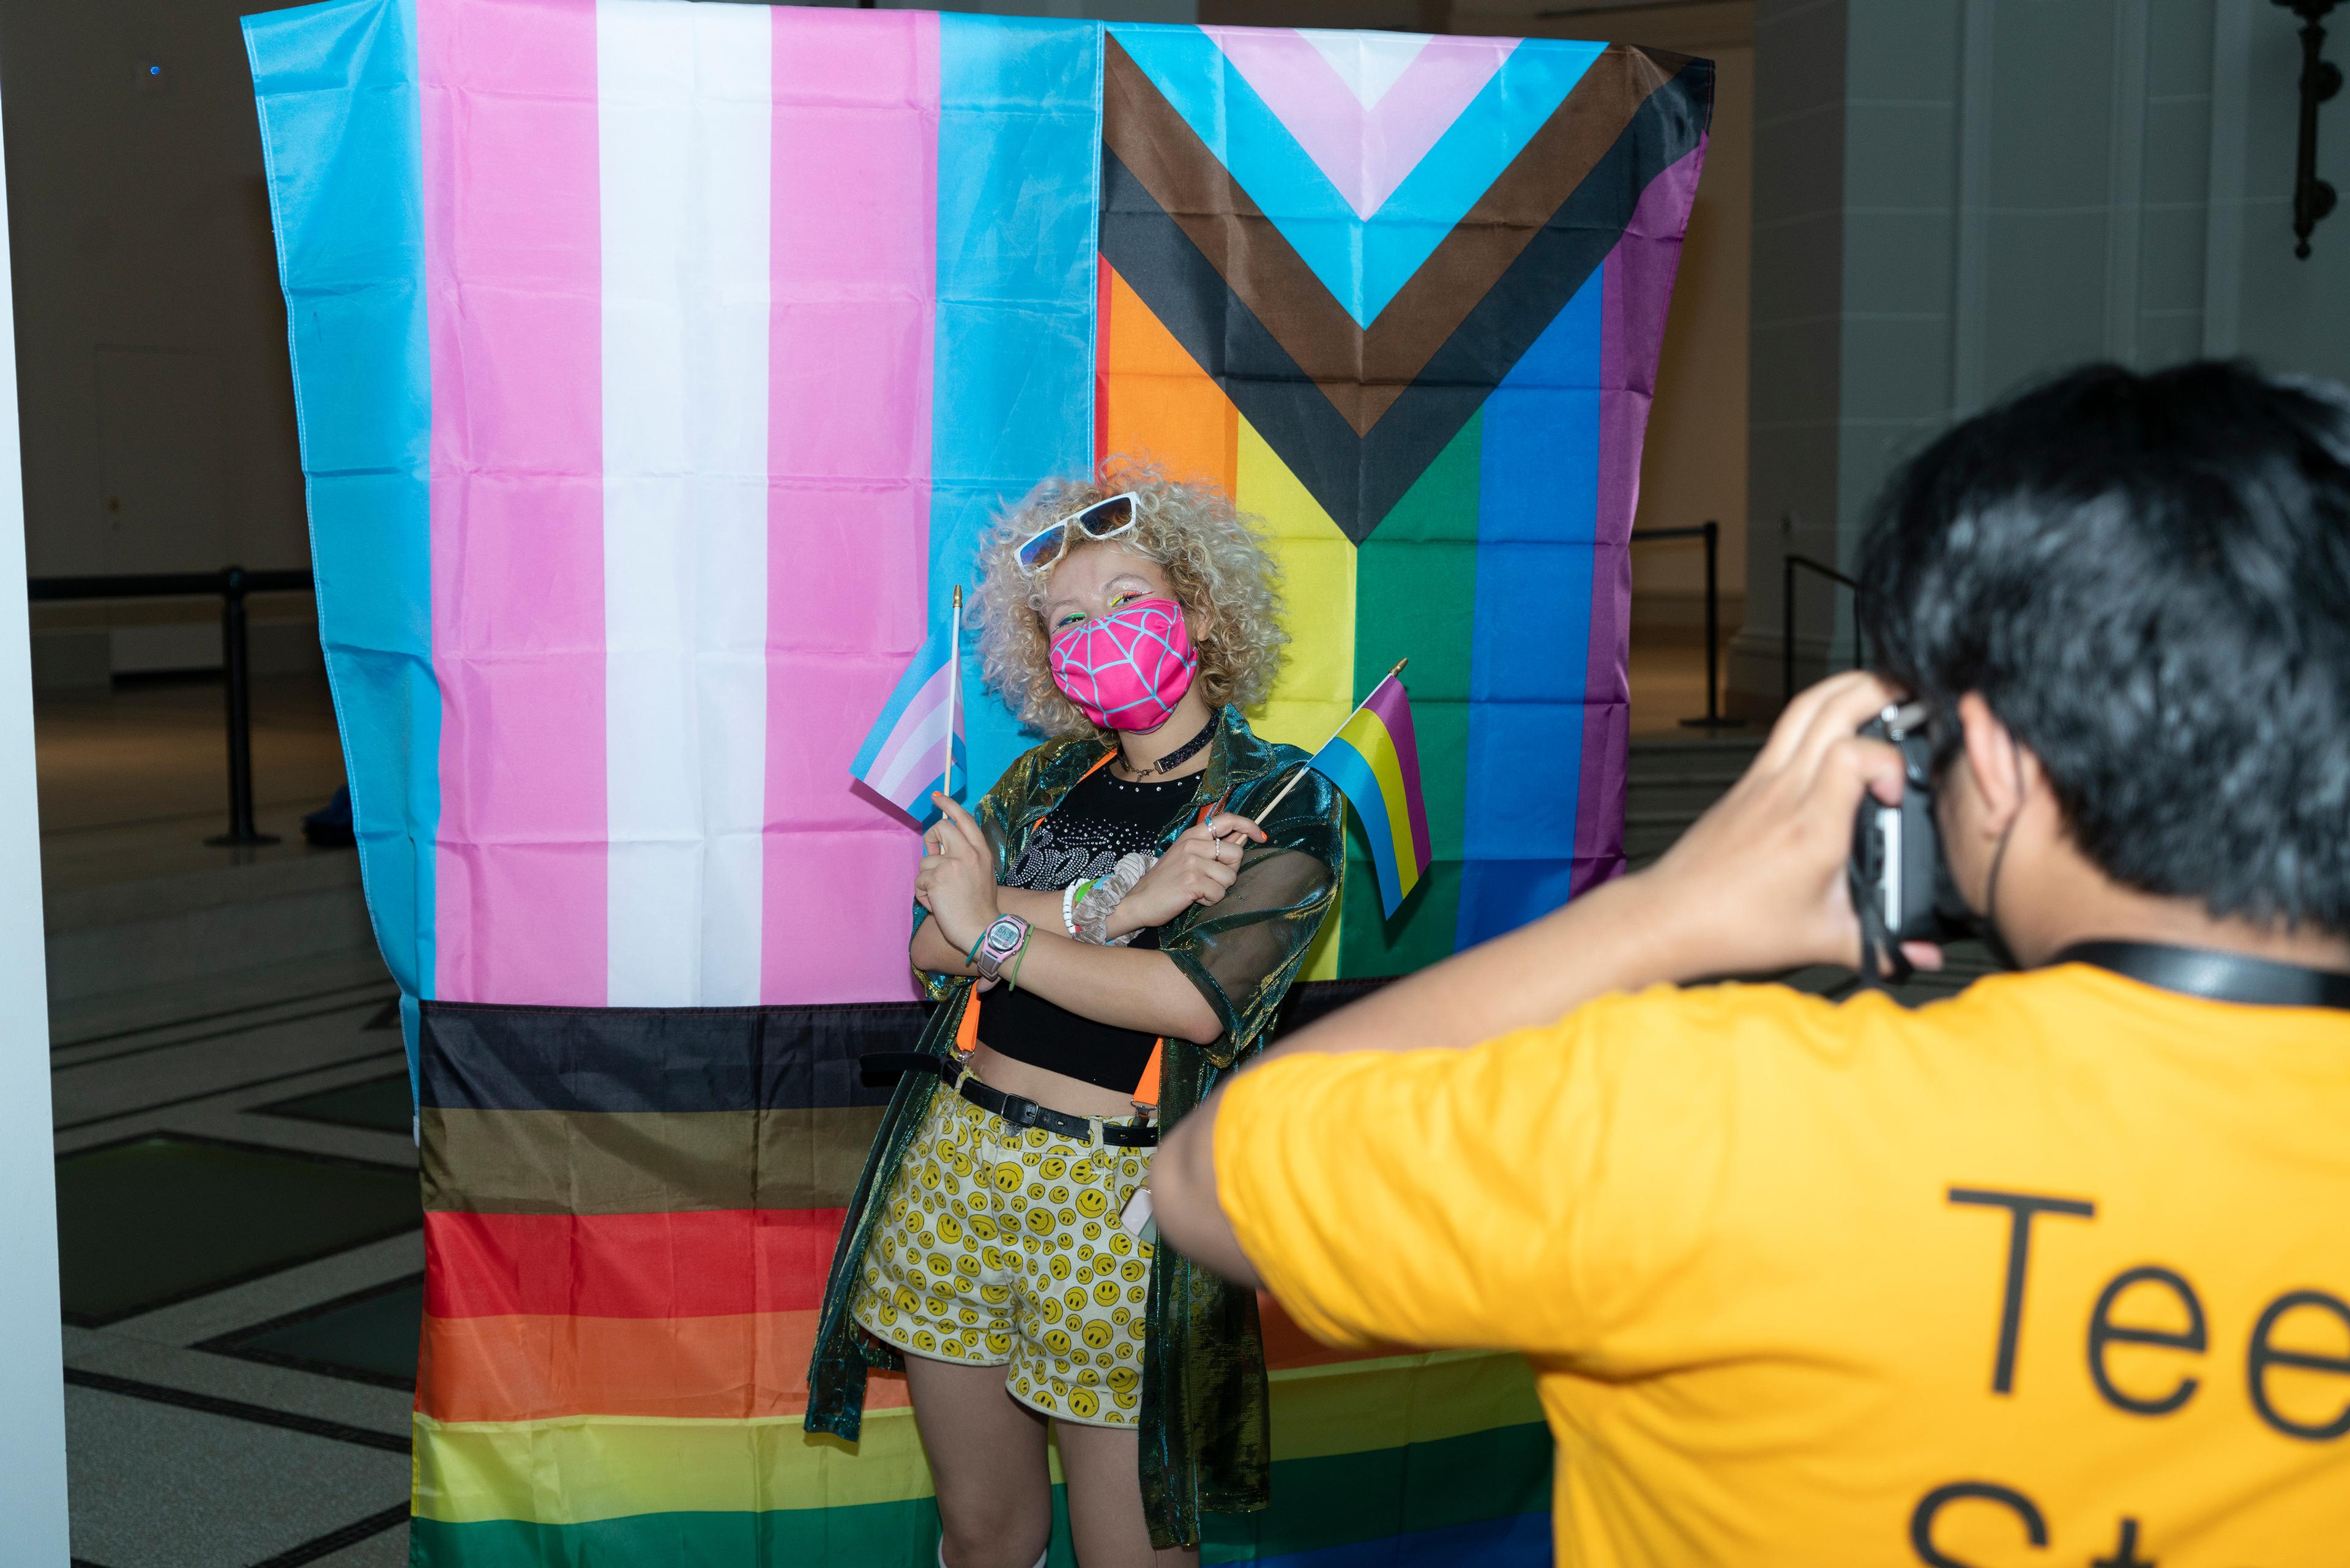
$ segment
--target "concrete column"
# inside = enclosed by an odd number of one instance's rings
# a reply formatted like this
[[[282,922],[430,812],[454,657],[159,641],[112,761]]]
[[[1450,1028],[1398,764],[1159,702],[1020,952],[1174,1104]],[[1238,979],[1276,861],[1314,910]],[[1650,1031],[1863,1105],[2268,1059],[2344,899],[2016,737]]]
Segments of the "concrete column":
[[[1963,4],[1949,0],[1890,6],[1838,0],[1758,0],[1756,21],[1755,198],[1749,445],[1749,566],[1746,622],[1731,649],[1729,674],[1731,711],[1758,715],[1776,710],[1783,684],[1783,561],[1791,552],[1843,570],[1872,493],[1895,462],[1945,418],[1950,397],[1959,168],[1956,99]],[[1851,659],[1850,594],[1808,572],[1798,576],[1795,653],[1799,686]]]

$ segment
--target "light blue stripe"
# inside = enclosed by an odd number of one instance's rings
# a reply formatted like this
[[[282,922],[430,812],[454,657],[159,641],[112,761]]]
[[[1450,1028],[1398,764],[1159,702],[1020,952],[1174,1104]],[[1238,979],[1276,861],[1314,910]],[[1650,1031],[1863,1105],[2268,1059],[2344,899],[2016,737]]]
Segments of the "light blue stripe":
[[[1456,941],[1462,948],[1513,929],[1565,902],[1572,877],[1586,701],[1597,483],[1604,269],[1597,268],[1483,406],[1462,883]]]
[[[1100,25],[1027,20],[951,14],[941,16],[938,284],[933,400],[931,585],[975,582],[975,547],[993,514],[1052,474],[1082,474],[1091,468],[1097,244],[1098,233]],[[973,638],[962,652],[971,776],[983,790],[1036,740],[983,682]]]
[[[1565,99],[1605,47],[1602,43],[1523,40],[1369,221],[1363,220],[1206,32],[1191,26],[1116,25],[1108,29],[1359,325],[1369,325]]]
[[[915,653],[870,729],[850,768],[858,778],[868,778],[871,768],[923,691],[946,669],[950,656],[951,624],[935,625],[921,647]]]
[[[439,811],[440,700],[432,671],[429,462],[432,407],[425,315],[418,73],[412,0],[335,0],[244,18],[285,292],[321,632],[343,742],[368,903],[383,957],[407,999],[433,994],[434,846]],[[413,1005],[401,1009],[414,1076]]]
[[[1313,766],[1331,780],[1354,807],[1375,866],[1386,915],[1393,917],[1402,899],[1399,858],[1383,791],[1369,761],[1348,741],[1334,736],[1313,759]]]

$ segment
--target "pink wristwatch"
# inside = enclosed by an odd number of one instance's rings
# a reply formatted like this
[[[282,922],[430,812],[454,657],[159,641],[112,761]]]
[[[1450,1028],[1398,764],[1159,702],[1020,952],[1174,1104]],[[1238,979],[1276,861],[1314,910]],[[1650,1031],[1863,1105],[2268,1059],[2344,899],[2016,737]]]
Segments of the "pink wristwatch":
[[[1006,913],[998,916],[984,931],[973,955],[973,961],[981,975],[992,981],[999,979],[1002,965],[1018,953],[1030,934],[1030,922],[1017,915]]]

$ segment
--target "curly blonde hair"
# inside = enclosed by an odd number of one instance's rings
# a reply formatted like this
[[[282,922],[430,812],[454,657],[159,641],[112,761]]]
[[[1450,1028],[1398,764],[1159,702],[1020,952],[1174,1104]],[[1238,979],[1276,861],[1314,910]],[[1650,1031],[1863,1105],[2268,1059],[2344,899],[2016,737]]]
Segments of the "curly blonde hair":
[[[1136,527],[1114,542],[1160,566],[1187,617],[1200,661],[1195,679],[1211,707],[1234,702],[1244,710],[1262,704],[1274,682],[1287,641],[1279,567],[1254,522],[1211,483],[1177,482],[1146,461],[1112,457],[1094,476],[1047,480],[995,519],[978,547],[979,582],[973,602],[985,680],[1031,728],[1055,738],[1102,733],[1060,690],[1051,676],[1044,612],[1053,567],[1029,576],[1014,559],[1019,545],[1056,519],[1124,491],[1136,493]]]

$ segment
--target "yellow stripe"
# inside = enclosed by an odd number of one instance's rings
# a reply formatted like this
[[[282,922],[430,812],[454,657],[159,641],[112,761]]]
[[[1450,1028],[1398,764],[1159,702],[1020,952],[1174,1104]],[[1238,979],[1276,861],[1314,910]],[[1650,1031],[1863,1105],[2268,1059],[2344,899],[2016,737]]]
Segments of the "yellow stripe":
[[[1416,884],[1419,873],[1401,768],[1399,753],[1381,716],[1365,708],[1349,719],[1340,733],[1367,761],[1379,787],[1394,849],[1400,890],[1408,894]]]
[[[868,1411],[859,1446],[805,1432],[799,1417],[734,1420],[582,1417],[516,1423],[445,1423],[415,1415],[413,1510],[421,1517],[452,1524],[504,1519],[562,1525],[649,1512],[795,1510],[904,1501],[934,1491],[910,1408]],[[1277,1459],[1330,1457],[1437,1440],[1542,1419],[1529,1367],[1515,1356],[1456,1351],[1278,1371],[1272,1376],[1274,1451]]]
[[[1290,645],[1269,701],[1248,717],[1259,736],[1315,751],[1352,709],[1357,581],[1357,548],[1244,418],[1237,420],[1236,504],[1261,520],[1284,575]],[[1334,912],[1307,954],[1297,978],[1307,981],[1337,978],[1339,921]]]
[[[1290,644],[1270,699],[1250,722],[1261,737],[1315,750],[1343,722],[1355,700],[1352,692],[1355,636],[1356,547],[1245,419],[1239,421],[1236,500],[1241,509],[1260,518],[1284,575]]]
[[[442,1423],[414,1415],[415,1513],[451,1524],[504,1518],[567,1524],[645,1512],[806,1509],[898,1501],[931,1495],[933,1490],[910,1408],[868,1412],[861,1444],[852,1447],[825,1434],[807,1434],[799,1417],[720,1420],[584,1417],[513,1423]]]

